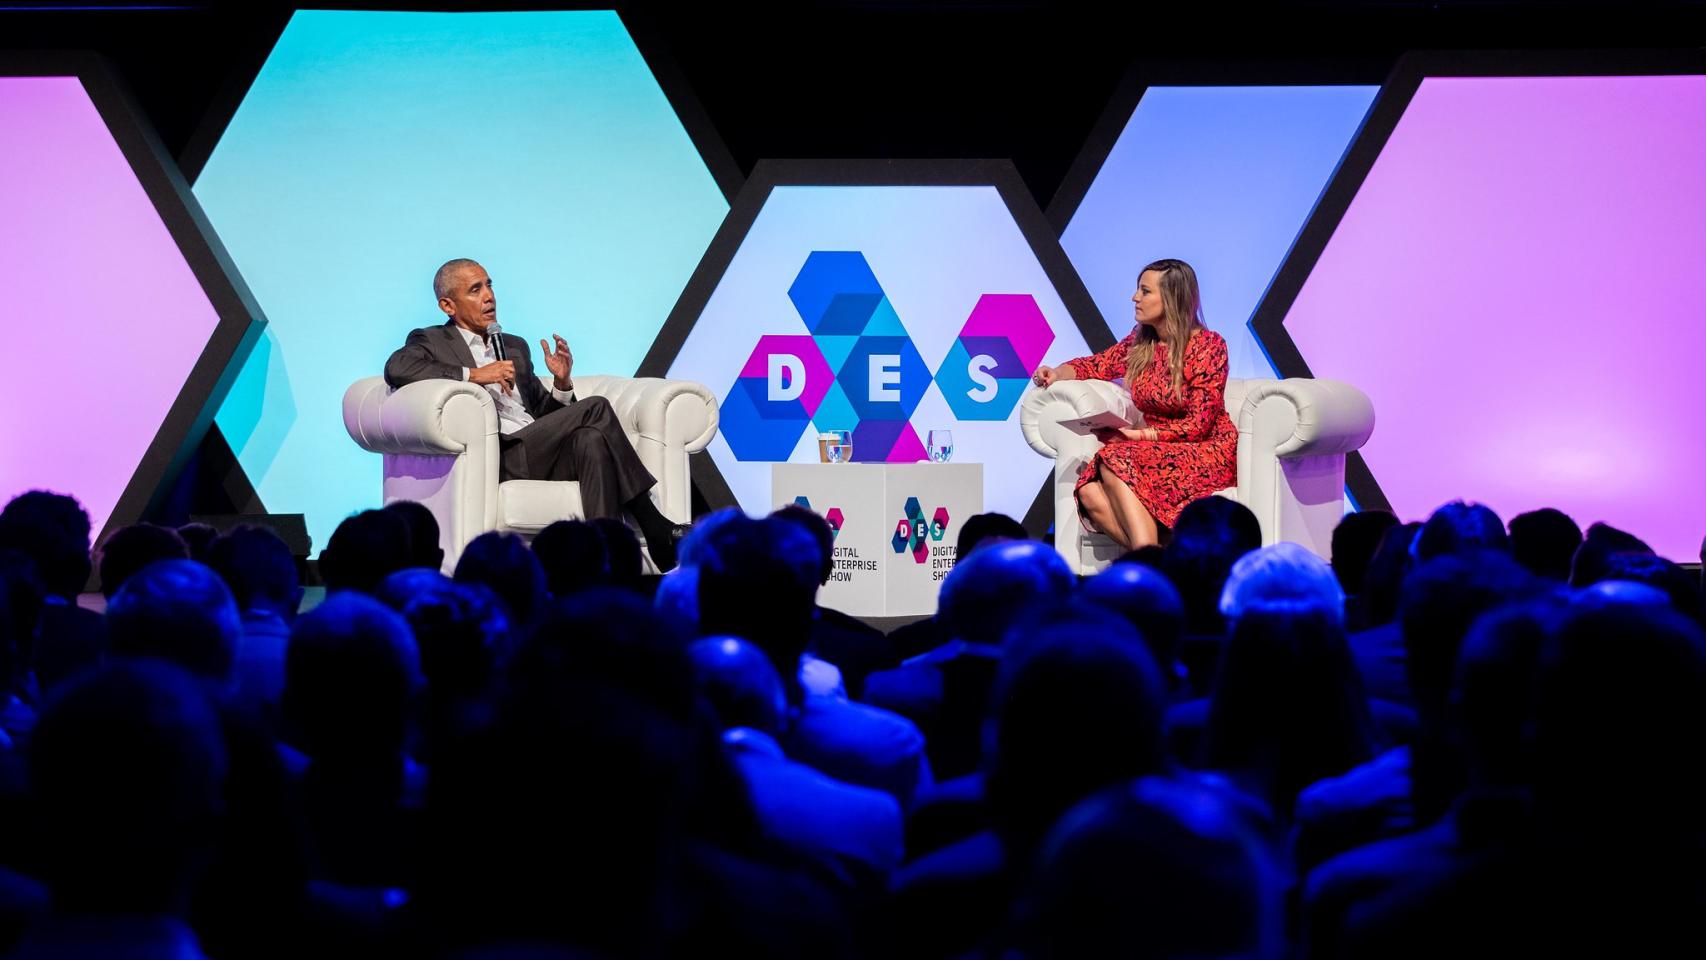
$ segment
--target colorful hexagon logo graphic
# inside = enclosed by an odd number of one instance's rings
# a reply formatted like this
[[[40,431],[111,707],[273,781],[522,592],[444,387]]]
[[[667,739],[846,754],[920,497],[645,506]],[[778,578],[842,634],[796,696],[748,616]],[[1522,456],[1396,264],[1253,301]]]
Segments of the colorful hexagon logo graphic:
[[[1401,63],[1362,135],[1367,139],[1327,192],[1311,246],[1297,249],[1285,273],[1301,279],[1265,305],[1254,326],[1286,374],[1343,379],[1368,393],[1380,422],[1347,480],[1362,505],[1390,505],[1402,518],[1420,518],[1453,498],[1473,498],[1506,517],[1543,507],[1560,508],[1582,524],[1602,520],[1632,532],[1675,561],[1695,557],[1706,516],[1697,478],[1706,470],[1706,434],[1682,426],[1699,406],[1699,367],[1706,345],[1699,309],[1706,293],[1706,122],[1706,59],[1696,56],[1688,74],[1646,74],[1634,59],[1627,75],[1604,75],[1604,61],[1584,62],[1581,76],[1560,75],[1556,57],[1527,67],[1519,58],[1450,59],[1417,55]]]
[[[1030,375],[1040,364],[1055,336],[1033,297],[1023,294],[987,294],[980,298],[935,376],[945,398],[959,420],[1007,420],[1028,384]]]
[[[928,545],[932,537],[932,523],[925,518],[923,509],[917,497],[910,497],[904,504],[904,516],[897,521],[895,533],[891,539],[891,546],[896,554],[910,553],[917,564],[924,564],[928,558]]]
[[[856,337],[862,335],[885,295],[864,256],[856,251],[814,251],[809,256],[787,292],[809,333],[815,336],[843,336]]]
[[[25,490],[43,488],[75,495],[89,513],[94,532],[146,518],[204,435],[214,409],[231,385],[225,369],[248,355],[265,321],[143,119],[138,117],[106,68],[86,57],[59,56],[30,60],[28,74],[0,64],[0,126],[8,138],[0,156],[0,260],[16,280],[8,296],[10,365],[0,416],[0,505]]]
[[[780,434],[765,448],[769,460],[817,463],[816,432],[850,430],[855,461],[899,463],[929,459],[922,438],[929,430],[953,430],[955,460],[992,465],[985,473],[985,508],[1024,517],[1049,474],[1049,462],[1029,451],[1017,423],[1018,400],[1033,366],[1091,353],[1087,329],[1099,350],[1113,342],[1014,169],[1007,163],[928,162],[763,162],[754,171],[642,368],[644,374],[719,384],[735,383],[750,365],[755,344],[765,337],[810,335],[833,376],[791,451],[779,456]],[[726,401],[723,433],[708,447],[712,462],[734,501],[753,511],[769,504],[770,465],[747,454],[753,444],[730,429]]]
[[[844,512],[838,507],[832,507],[821,514],[832,530],[832,535],[838,538],[845,521]],[[794,503],[808,510],[814,509],[806,496],[802,495],[795,498]]]
[[[739,459],[772,461],[785,457],[792,451],[829,388],[831,373],[812,336],[769,335],[761,337],[720,409],[721,429],[730,447]]]
[[[351,382],[375,374],[412,328],[444,322],[429,283],[438,265],[457,256],[477,259],[494,278],[502,324],[531,344],[558,332],[570,342],[580,372],[632,375],[728,210],[725,191],[642,54],[615,11],[442,12],[302,10],[292,17],[194,180],[194,192],[272,321],[268,337],[242,370],[217,422],[268,509],[306,514],[311,535],[322,544],[338,520],[355,510],[379,505],[382,460],[352,444],[342,426],[340,400]],[[737,363],[707,385],[725,389],[741,370]],[[478,133],[443,137],[447,122]]]

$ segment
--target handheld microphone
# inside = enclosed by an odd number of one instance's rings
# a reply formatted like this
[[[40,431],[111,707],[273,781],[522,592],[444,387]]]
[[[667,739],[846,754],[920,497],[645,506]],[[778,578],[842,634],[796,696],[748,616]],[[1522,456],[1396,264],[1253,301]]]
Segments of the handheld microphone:
[[[488,326],[487,331],[490,348],[496,361],[501,362],[507,360],[501,327],[495,322]],[[506,380],[508,387],[513,388],[515,384],[514,379]]]

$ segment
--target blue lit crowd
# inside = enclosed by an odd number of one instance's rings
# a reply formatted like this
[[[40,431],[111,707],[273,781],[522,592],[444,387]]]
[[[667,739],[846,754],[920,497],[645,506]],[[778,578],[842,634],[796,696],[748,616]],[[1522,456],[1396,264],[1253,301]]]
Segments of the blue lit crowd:
[[[638,540],[620,521],[558,522],[531,539],[491,532],[469,543],[447,577],[437,522],[421,504],[401,503],[347,517],[309,568],[265,527],[123,526],[92,546],[89,517],[73,497],[37,491],[13,498],[0,517],[0,954],[21,957],[191,958],[414,957],[472,960],[688,957],[1308,958],[1574,955],[1701,956],[1706,944],[1706,670],[1702,581],[1628,532],[1543,509],[1504,521],[1485,506],[1454,501],[1417,523],[1372,510],[1347,516],[1334,534],[1331,563],[1294,544],[1263,545],[1253,513],[1223,497],[1192,502],[1163,540],[1085,578],[1012,519],[989,513],[965,521],[935,615],[886,632],[816,602],[833,569],[834,531],[800,506],[755,518],[730,509],[699,518],[668,575],[646,575]]]

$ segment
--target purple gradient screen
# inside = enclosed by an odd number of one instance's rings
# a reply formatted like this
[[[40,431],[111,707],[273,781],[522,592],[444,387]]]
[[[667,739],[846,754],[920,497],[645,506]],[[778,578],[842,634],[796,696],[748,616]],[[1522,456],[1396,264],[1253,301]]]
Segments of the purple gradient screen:
[[[1598,519],[1634,532],[1672,560],[1694,559],[1706,529],[1706,429],[1701,379],[1706,370],[1706,77],[1429,78],[1421,84],[1284,322],[1315,376],[1352,381],[1370,395],[1379,421],[1363,455],[1398,514],[1417,519],[1453,497],[1482,501],[1505,518],[1546,505],[1565,510],[1584,527]]]
[[[0,151],[0,258],[9,279],[4,297],[8,370],[0,382],[0,502],[28,489],[45,488],[73,494],[83,502],[97,531],[104,525],[218,323],[215,312],[82,85],[76,77],[0,78],[0,130],[6,130],[6,148]]]

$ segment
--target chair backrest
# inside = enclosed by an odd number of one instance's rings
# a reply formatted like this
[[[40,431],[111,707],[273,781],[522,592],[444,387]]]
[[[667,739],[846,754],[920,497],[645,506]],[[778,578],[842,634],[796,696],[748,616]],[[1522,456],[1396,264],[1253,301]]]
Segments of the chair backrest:
[[[1252,380],[1229,378],[1227,382],[1224,394],[1225,406],[1235,425],[1251,385],[1259,381]]]

